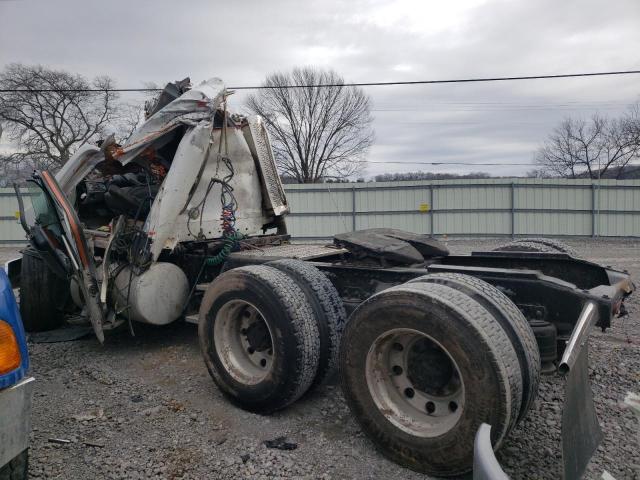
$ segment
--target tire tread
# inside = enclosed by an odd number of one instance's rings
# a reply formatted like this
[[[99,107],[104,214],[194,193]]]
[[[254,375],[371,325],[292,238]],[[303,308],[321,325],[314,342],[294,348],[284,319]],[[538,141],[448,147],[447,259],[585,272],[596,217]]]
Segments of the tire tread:
[[[456,273],[436,273],[414,279],[409,282],[428,282],[444,284],[465,292],[471,295],[488,309],[500,323],[512,342],[519,360],[523,383],[523,398],[518,420],[522,420],[528,411],[537,394],[541,371],[540,355],[535,335],[527,320],[511,299],[496,287],[481,279],[468,275]]]
[[[579,258],[579,254],[576,250],[565,243],[554,239],[541,237],[533,237],[529,238],[518,239],[513,242],[516,243],[534,243],[541,244],[563,253],[566,253],[572,257]]]
[[[416,282],[401,285],[401,287],[415,286],[432,297],[456,312],[470,324],[482,333],[489,348],[495,351],[496,358],[501,361],[506,377],[507,388],[510,392],[510,413],[507,425],[505,425],[497,442],[499,446],[516,424],[521,407],[523,384],[519,361],[513,344],[498,321],[486,307],[465,292],[457,290],[448,285]]]
[[[320,350],[318,329],[313,314],[312,308],[300,287],[286,274],[272,267],[265,265],[249,265],[227,271],[214,280],[205,294],[202,305],[212,305],[215,299],[210,297],[215,294],[217,285],[224,286],[228,279],[233,276],[249,276],[259,281],[278,301],[283,310],[284,315],[290,322],[293,337],[295,341],[296,362],[290,375],[294,379],[288,383],[287,388],[279,392],[278,398],[272,399],[264,405],[253,407],[243,406],[262,413],[269,413],[283,408],[299,399],[308,389],[315,378],[318,367]],[[228,395],[243,405],[243,399],[237,398],[212,365],[207,356],[202,335],[206,334],[206,326],[208,312],[201,309],[199,323],[199,330],[201,346],[207,367],[216,384]]]
[[[501,251],[524,252],[554,253],[563,253],[565,252],[560,252],[556,249],[544,244],[533,242],[517,241],[513,241],[501,245],[493,249],[493,251]]]
[[[320,360],[317,374],[310,388],[311,389],[324,384],[337,371],[339,359],[339,346],[346,319],[346,313],[341,299],[337,291],[331,282],[318,268],[303,261],[294,259],[281,259],[267,264],[267,265],[282,271],[293,278],[302,290],[308,293],[310,302],[319,309],[315,312],[315,317],[318,327],[320,339]]]
[[[486,307],[466,293],[443,284],[414,282],[389,288],[372,296],[361,304],[351,316],[344,332],[341,351],[341,366],[345,399],[366,434],[383,454],[402,465],[427,474],[438,476],[454,476],[463,474],[471,470],[473,455],[473,437],[448,438],[447,442],[456,442],[456,448],[430,447],[420,441],[415,447],[407,446],[406,434],[380,417],[383,413],[378,410],[372,412],[370,393],[358,383],[366,375],[361,370],[364,364],[362,359],[353,359],[352,352],[367,352],[371,345],[361,343],[363,338],[369,338],[372,334],[362,335],[370,324],[368,317],[382,305],[393,309],[394,297],[404,302],[414,298],[420,298],[421,309],[432,305],[442,312],[451,312],[451,321],[464,322],[458,327],[449,327],[456,330],[463,327],[464,335],[472,335],[476,357],[486,360],[483,371],[494,371],[491,395],[493,407],[501,410],[493,410],[492,441],[495,449],[499,448],[513,427],[520,411],[522,399],[522,378],[519,361],[510,339],[498,321]],[[377,317],[374,338],[384,332],[384,320]],[[393,328],[402,328],[401,323],[396,320]],[[474,421],[469,417],[466,421]]]
[[[35,251],[27,250],[23,255],[21,263],[20,302],[20,313],[26,332],[36,332],[50,330],[57,328],[64,322],[63,301],[67,297],[68,285],[53,273]]]

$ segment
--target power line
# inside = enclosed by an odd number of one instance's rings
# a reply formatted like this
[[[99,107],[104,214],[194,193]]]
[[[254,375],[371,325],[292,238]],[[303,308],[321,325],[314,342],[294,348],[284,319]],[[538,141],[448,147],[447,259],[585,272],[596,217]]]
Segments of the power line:
[[[43,89],[29,89],[23,88],[21,89],[0,89],[0,93],[17,93],[21,92],[36,93],[55,93],[59,92],[80,93],[89,93],[93,92],[95,93],[118,92],[155,92],[164,90],[159,88],[114,88],[100,89],[96,88],[76,89],[59,89],[55,88]]]
[[[450,165],[483,166],[534,166],[539,164],[533,163],[482,163],[460,162],[435,162],[413,161],[367,161],[367,163],[380,164],[389,164],[418,165],[431,165],[433,166]]]
[[[503,109],[498,106],[472,106],[466,107],[459,105],[453,105],[449,108],[441,108],[441,104],[430,104],[426,103],[422,108],[372,108],[371,111],[376,112],[389,112],[394,113],[401,112],[429,112],[446,110],[448,112],[507,112],[530,111],[537,111],[580,110],[591,110],[595,109],[604,110],[618,110],[624,107],[628,107],[630,104],[610,105],[592,105],[570,106],[563,107],[559,106],[546,106],[542,104],[539,106],[532,105],[528,106],[515,106],[505,105]]]
[[[472,166],[543,166],[537,163],[512,163],[508,162],[494,163],[483,163],[461,162],[436,162],[414,161],[373,161],[369,160],[365,163],[380,164],[390,164],[413,165],[420,165],[443,166],[453,165]],[[623,166],[638,166],[640,165],[630,161]]]
[[[592,101],[587,100],[556,102],[550,102],[530,100],[529,102],[515,101],[495,101],[491,102],[487,101],[445,101],[437,100],[433,101],[427,100],[420,102],[412,102],[408,105],[398,104],[397,102],[392,104],[384,103],[377,103],[370,111],[379,112],[419,112],[445,109],[449,111],[474,112],[479,111],[496,111],[500,112],[507,111],[532,110],[546,110],[567,109],[571,110],[586,109],[617,109],[629,106],[629,102],[621,102],[620,100]]]
[[[547,75],[495,77],[431,80],[405,81],[375,82],[361,82],[326,84],[294,85],[268,86],[266,85],[256,86],[247,86],[229,87],[230,90],[246,90],[312,88],[346,87],[353,86],[357,87],[374,86],[391,86],[437,84],[464,83],[474,83],[550,79],[572,78],[621,75],[640,74],[640,70],[628,70],[626,71],[616,71]],[[35,93],[54,92],[148,92],[163,91],[159,88],[120,88],[108,89],[88,88],[86,89],[0,89],[0,93],[29,92]]]
[[[602,104],[613,105],[625,105],[624,103],[620,103],[620,100],[567,100],[560,102],[538,102],[534,99],[529,99],[530,103],[524,103],[520,101],[443,101],[439,100],[434,102],[430,102],[430,104],[439,105],[478,105],[482,106],[489,105],[498,105],[500,106],[505,105],[512,106],[510,105],[523,106],[536,105],[559,106],[582,105],[586,104],[591,105],[598,105]]]
[[[348,83],[340,84],[302,85],[304,86],[290,85],[272,87],[270,86],[246,87],[229,87],[236,90],[245,89],[261,89],[284,88],[315,88],[345,86],[383,86],[406,85],[431,84],[463,83],[486,82],[514,81],[523,80],[550,79],[583,77],[640,74],[640,70],[631,70],[627,71],[616,71],[568,74],[548,75],[521,76],[499,77],[470,78],[462,79],[431,80],[409,81],[379,82]]]

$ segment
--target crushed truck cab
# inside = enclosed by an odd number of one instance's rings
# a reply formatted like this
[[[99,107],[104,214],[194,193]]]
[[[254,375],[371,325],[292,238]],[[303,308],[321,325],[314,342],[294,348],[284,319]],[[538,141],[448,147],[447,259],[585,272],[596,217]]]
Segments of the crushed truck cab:
[[[634,289],[628,274],[582,260],[561,243],[548,239],[520,239],[492,251],[453,256],[443,244],[430,237],[391,229],[375,229],[337,234],[330,245],[291,244],[285,222],[289,207],[278,176],[264,119],[233,114],[228,108],[229,91],[216,78],[191,89],[186,81],[169,84],[148,108],[146,120],[122,146],[109,137],[98,146],[85,146],[56,174],[36,172],[30,193],[19,192],[21,220],[31,244],[21,260],[21,308],[27,330],[39,330],[58,327],[68,312],[80,313],[91,323],[99,341],[108,341],[108,331],[126,323],[133,332],[137,322],[161,325],[182,319],[198,324],[199,341],[205,364],[217,386],[231,401],[248,410],[265,414],[284,408],[341,371],[344,396],[357,421],[384,455],[409,468],[433,475],[454,476],[468,472],[473,466],[474,438],[484,423],[477,450],[482,457],[499,448],[512,430],[531,411],[542,372],[566,376],[566,403],[563,418],[563,458],[567,479],[581,475],[601,438],[587,376],[589,331],[596,326],[606,330],[615,316],[625,315],[624,300]],[[476,465],[494,465],[493,459],[479,458]]]
[[[122,147],[109,138],[98,147],[86,146],[73,156],[55,176],[45,171],[35,175],[32,181],[38,193],[21,202],[21,220],[35,248],[49,267],[62,278],[73,277],[74,298],[81,297],[98,339],[104,341],[104,328],[112,329],[120,322],[115,314],[126,308],[128,319],[155,324],[167,324],[181,316],[189,295],[188,278],[178,266],[162,258],[184,243],[219,239],[233,232],[236,237],[271,229],[283,231],[282,216],[288,212],[285,195],[276,172],[267,132],[261,118],[231,115],[221,108],[227,94],[221,81],[213,79],[174,98],[180,91],[168,89],[158,102],[148,113],[148,119]],[[98,268],[94,260],[93,247],[102,248],[109,254]],[[108,305],[107,297],[113,297],[114,305]]]

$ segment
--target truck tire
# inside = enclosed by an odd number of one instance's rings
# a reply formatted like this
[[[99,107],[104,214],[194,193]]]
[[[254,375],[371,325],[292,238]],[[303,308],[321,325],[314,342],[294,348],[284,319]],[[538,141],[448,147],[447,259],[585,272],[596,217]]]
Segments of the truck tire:
[[[523,242],[517,242],[513,241],[499,246],[493,249],[493,251],[507,251],[530,252],[553,253],[558,253],[558,251],[552,248],[542,244],[537,243]]]
[[[524,418],[537,394],[540,378],[541,364],[539,348],[533,331],[527,320],[511,299],[497,288],[481,279],[468,275],[453,273],[438,273],[419,277],[408,282],[421,282],[443,284],[467,294],[484,306],[500,324],[512,343],[518,357],[523,384],[521,409],[517,418],[518,423]]]
[[[553,253],[566,253],[572,256],[576,256],[575,252],[573,252],[569,246],[561,247],[561,242],[556,242],[551,240],[541,239],[520,239],[499,246],[493,249],[493,251],[513,251],[530,252]],[[542,243],[543,240],[548,243]]]
[[[259,413],[269,413],[283,408],[295,401],[307,391],[314,379],[318,369],[320,345],[318,329],[313,313],[313,309],[302,290],[291,277],[272,267],[264,265],[251,265],[230,270],[220,275],[209,285],[202,302],[199,315],[199,342],[208,371],[221,391],[235,403],[246,410]]]
[[[341,368],[345,398],[360,426],[384,456],[408,468],[434,476],[451,476],[464,474],[472,468],[474,437],[481,423],[492,425],[491,437],[494,448],[498,448],[511,429],[513,417],[519,414],[521,400],[518,387],[522,381],[516,354],[508,337],[498,322],[485,307],[465,293],[444,285],[418,282],[396,286],[374,295],[357,307],[346,326],[341,347]]]
[[[7,464],[0,468],[0,480],[26,480],[28,477],[28,448],[15,457]]]
[[[47,266],[35,250],[27,249],[23,254],[21,265],[21,275],[19,303],[22,319],[26,332],[37,332],[55,329],[62,325],[64,321],[64,308],[69,297],[69,283],[55,275]]]
[[[309,390],[323,384],[334,375],[338,368],[339,356],[339,346],[346,319],[346,313],[341,299],[337,291],[331,282],[319,269],[304,261],[292,259],[281,259],[267,264],[289,275],[304,292],[313,310],[319,333],[320,349],[318,372]]]
[[[562,253],[566,253],[571,256],[575,258],[579,258],[579,255],[576,250],[571,247],[563,242],[557,240],[546,238],[524,238],[513,241],[516,243],[528,243],[541,244],[551,248],[557,251]]]

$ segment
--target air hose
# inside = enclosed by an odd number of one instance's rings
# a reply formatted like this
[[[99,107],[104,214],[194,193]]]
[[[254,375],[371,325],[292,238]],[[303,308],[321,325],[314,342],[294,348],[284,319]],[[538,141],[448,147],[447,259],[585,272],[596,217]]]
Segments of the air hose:
[[[225,261],[233,249],[237,244],[237,242],[243,238],[243,235],[239,232],[234,232],[223,237],[223,246],[221,250],[214,256],[206,258],[205,263],[206,266],[215,266],[219,265]]]

